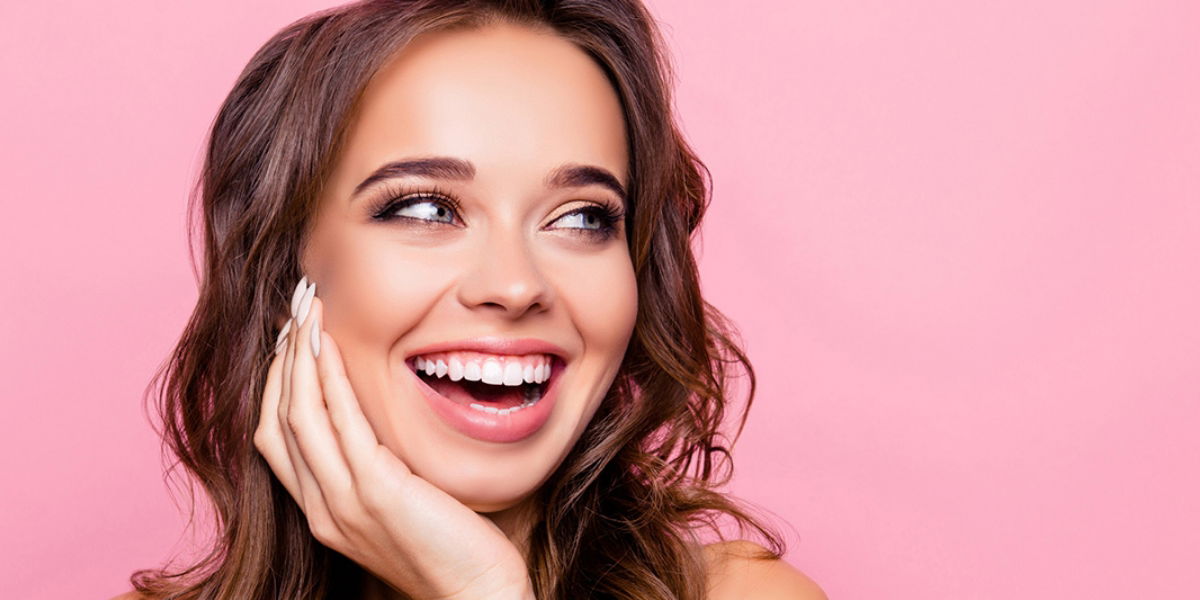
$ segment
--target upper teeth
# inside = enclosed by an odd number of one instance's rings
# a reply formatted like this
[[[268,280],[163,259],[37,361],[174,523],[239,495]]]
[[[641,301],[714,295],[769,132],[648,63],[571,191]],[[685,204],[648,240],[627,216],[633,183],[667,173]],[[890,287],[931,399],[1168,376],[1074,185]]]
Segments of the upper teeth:
[[[505,356],[488,355],[470,352],[453,352],[418,356],[415,361],[416,369],[430,376],[443,377],[449,376],[451,382],[463,379],[495,385],[516,386],[526,383],[543,383],[550,377],[552,360],[549,355]]]

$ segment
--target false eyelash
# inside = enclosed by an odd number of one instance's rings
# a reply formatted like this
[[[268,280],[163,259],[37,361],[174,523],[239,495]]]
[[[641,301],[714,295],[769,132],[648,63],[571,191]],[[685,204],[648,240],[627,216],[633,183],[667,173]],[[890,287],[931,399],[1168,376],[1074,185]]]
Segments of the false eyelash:
[[[452,196],[436,186],[406,188],[388,183],[384,185],[377,200],[373,202],[368,210],[373,221],[384,222],[405,218],[389,216],[396,210],[420,200],[432,200],[441,203],[449,208],[457,215],[461,210],[461,204]],[[423,219],[407,218],[407,220],[419,222],[433,226],[438,224]]]
[[[615,209],[607,203],[589,205],[567,212],[563,216],[578,213],[591,213],[597,215],[600,220],[600,227],[596,229],[576,229],[587,235],[591,236],[601,241],[614,237],[617,231],[617,224],[621,222],[625,215],[623,211]]]
[[[461,212],[461,205],[454,197],[435,186],[415,187],[406,189],[402,187],[386,184],[377,200],[373,202],[368,210],[372,220],[379,222],[387,222],[399,219],[418,222],[430,226],[436,226],[440,223],[416,218],[390,216],[394,211],[419,201],[434,201],[442,204],[451,210],[456,215]],[[607,240],[616,234],[617,226],[626,214],[608,203],[598,203],[578,208],[563,214],[559,218],[576,213],[594,214],[600,219],[600,226],[595,229],[569,228],[587,236],[602,240]]]

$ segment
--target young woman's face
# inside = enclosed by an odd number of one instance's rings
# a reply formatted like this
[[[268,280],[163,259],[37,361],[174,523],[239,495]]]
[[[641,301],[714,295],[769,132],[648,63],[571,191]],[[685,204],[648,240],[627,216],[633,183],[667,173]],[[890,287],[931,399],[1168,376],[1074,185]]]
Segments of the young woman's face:
[[[378,437],[419,475],[481,513],[517,506],[549,476],[584,430],[613,381],[631,336],[637,309],[636,284],[621,217],[607,227],[606,213],[622,214],[629,182],[625,127],[619,99],[599,66],[582,50],[557,36],[507,24],[467,31],[428,33],[417,38],[372,80],[321,199],[302,265],[326,306],[324,327],[340,346],[352,386]],[[417,356],[433,363],[433,376],[415,373]],[[549,368],[548,382],[505,385],[543,377]]]

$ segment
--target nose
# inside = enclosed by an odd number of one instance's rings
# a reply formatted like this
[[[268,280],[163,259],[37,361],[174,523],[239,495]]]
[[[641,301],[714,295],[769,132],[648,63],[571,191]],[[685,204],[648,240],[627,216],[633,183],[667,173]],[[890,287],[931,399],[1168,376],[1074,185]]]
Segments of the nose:
[[[483,309],[499,311],[506,319],[517,319],[529,313],[540,312],[549,309],[553,301],[553,290],[536,264],[535,258],[519,232],[508,234],[497,231],[474,251],[473,264],[465,274],[458,291],[459,302],[473,310]]]

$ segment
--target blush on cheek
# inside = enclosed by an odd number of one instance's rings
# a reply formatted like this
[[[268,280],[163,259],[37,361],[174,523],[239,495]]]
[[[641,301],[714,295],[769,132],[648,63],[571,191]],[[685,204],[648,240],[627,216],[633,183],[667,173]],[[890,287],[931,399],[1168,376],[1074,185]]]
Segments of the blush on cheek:
[[[594,345],[616,355],[615,360],[620,362],[632,333],[637,314],[638,304],[636,279],[631,266],[627,264],[614,265],[608,270],[601,271],[596,277],[581,281],[580,299],[577,312],[581,327],[587,328],[584,334],[590,348]]]
[[[416,249],[397,249],[393,247],[386,252],[359,252],[356,259],[345,262],[338,275],[340,308],[348,328],[365,343],[384,349],[391,346],[408,331],[418,325],[440,300],[452,283],[453,274],[434,263],[421,260]]]

